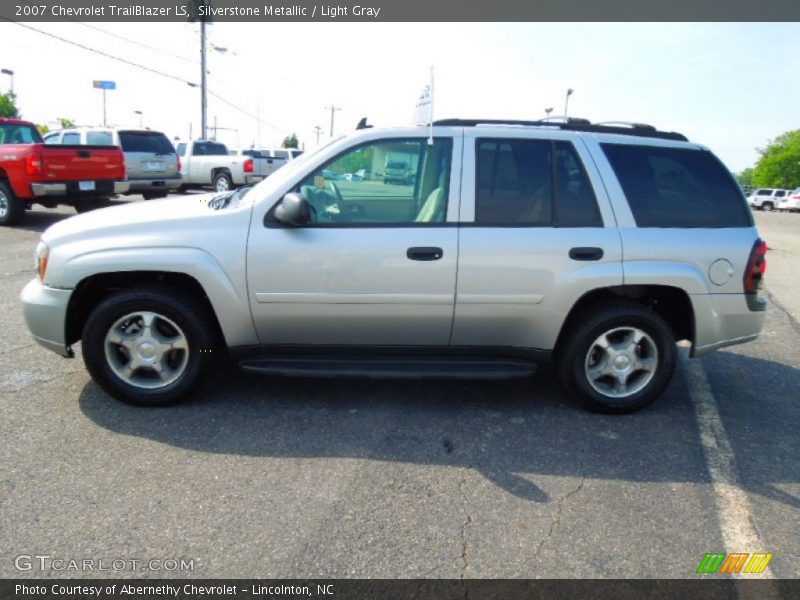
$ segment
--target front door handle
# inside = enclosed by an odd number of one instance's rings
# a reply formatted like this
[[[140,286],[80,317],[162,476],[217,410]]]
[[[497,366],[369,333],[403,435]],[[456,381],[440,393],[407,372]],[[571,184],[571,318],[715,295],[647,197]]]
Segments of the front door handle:
[[[602,248],[594,247],[574,247],[569,250],[569,257],[574,260],[581,261],[596,261],[602,259],[604,252]]]
[[[423,261],[432,261],[441,259],[443,255],[443,249],[438,247],[412,247],[407,250],[407,257],[412,260]]]

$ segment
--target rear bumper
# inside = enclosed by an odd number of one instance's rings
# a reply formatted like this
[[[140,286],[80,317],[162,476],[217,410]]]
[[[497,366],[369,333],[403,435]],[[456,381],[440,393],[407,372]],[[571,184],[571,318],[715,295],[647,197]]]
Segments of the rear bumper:
[[[34,197],[43,197],[85,195],[119,194],[127,192],[129,188],[129,182],[115,182],[99,181],[95,183],[95,190],[87,191],[80,190],[77,182],[30,183],[31,191]]]
[[[178,177],[159,178],[157,177],[145,179],[131,179],[126,182],[129,184],[129,193],[146,192],[172,191],[177,189],[182,184],[182,179],[179,175]]]
[[[27,284],[21,294],[24,315],[26,323],[35,341],[44,347],[64,357],[72,357],[73,353],[66,343],[66,319],[67,309],[72,290],[58,289],[49,287],[34,279]]]
[[[743,294],[700,294],[690,295],[694,313],[695,325],[695,338],[691,353],[691,357],[699,357],[710,353],[720,348],[754,340],[761,333],[766,317],[767,302],[764,298]]]
[[[257,183],[261,181],[265,178],[265,176],[259,175],[245,175],[245,184],[249,185],[252,184]]]

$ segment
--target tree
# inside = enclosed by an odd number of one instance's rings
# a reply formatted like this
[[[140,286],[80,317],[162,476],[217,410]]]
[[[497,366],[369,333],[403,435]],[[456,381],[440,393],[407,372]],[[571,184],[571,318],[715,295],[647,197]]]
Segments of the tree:
[[[752,188],[753,184],[754,168],[746,168],[736,175],[737,180],[743,188]]]
[[[73,120],[69,119],[70,118],[59,117],[58,120],[62,129],[71,128],[75,126],[75,124]]]
[[[800,187],[800,130],[794,130],[782,134],[776,138],[764,149],[759,149],[761,156],[753,171],[752,181],[755,186],[762,187],[793,189]]]
[[[37,125],[37,128],[42,136],[46,134],[50,131],[49,127],[45,124],[39,124],[41,125]]]
[[[289,136],[285,137],[282,143],[282,148],[292,148],[296,149],[299,148],[299,144],[297,136],[294,133]]]
[[[16,104],[16,98],[14,94],[10,92],[6,94],[0,94],[0,117],[15,118],[19,118],[21,115],[18,107]]]

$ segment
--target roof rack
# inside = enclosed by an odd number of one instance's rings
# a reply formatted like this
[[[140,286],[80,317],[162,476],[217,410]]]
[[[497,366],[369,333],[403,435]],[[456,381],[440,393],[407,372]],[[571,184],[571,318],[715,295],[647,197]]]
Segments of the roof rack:
[[[681,141],[689,141],[684,135],[676,132],[659,131],[654,126],[646,124],[616,121],[593,124],[587,119],[568,117],[566,121],[542,120],[535,121],[492,119],[445,119],[434,121],[433,125],[438,126],[472,127],[480,125],[505,125],[554,127],[564,130],[597,133],[616,134]]]

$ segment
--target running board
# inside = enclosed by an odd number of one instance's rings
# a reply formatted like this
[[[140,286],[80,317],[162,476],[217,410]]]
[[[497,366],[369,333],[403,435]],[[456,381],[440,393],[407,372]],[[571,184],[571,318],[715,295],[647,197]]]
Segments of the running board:
[[[404,356],[353,356],[349,357],[317,355],[289,356],[262,356],[241,360],[239,364],[243,371],[282,376],[326,377],[408,378],[449,378],[482,379],[518,378],[531,376],[537,368],[534,362],[514,358],[431,356],[418,357]]]

